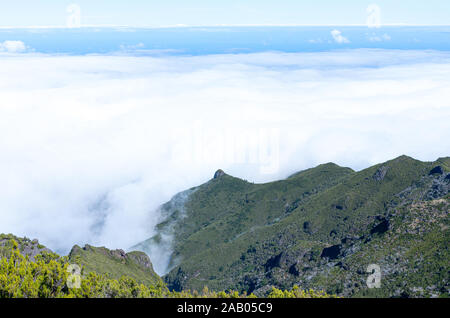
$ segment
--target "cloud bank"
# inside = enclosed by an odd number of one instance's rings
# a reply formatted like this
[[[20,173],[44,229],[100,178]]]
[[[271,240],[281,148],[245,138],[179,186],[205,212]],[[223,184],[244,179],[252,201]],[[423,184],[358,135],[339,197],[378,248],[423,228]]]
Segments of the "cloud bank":
[[[450,114],[450,53],[441,52],[353,50],[336,52],[287,54],[271,53],[185,57],[139,57],[127,55],[93,56],[54,56],[31,54],[0,54],[0,231],[40,238],[42,243],[59,252],[67,253],[74,244],[104,245],[110,248],[126,248],[150,237],[159,217],[157,207],[171,198],[176,193],[209,180],[218,167],[235,176],[259,183],[285,177],[296,171],[331,161],[358,169],[406,154],[426,161],[450,154],[450,133],[447,125]],[[150,255],[159,264],[158,255]]]

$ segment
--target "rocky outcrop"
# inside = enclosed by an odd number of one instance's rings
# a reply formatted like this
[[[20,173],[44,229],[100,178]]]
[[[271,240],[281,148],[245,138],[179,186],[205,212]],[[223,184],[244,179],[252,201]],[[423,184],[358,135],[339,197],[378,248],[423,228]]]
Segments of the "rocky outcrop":
[[[375,181],[382,181],[385,177],[389,169],[389,167],[385,166],[383,166],[379,168],[372,177]]]
[[[82,248],[76,245],[72,249],[69,255],[69,260],[77,264],[84,266],[86,272],[95,272],[101,274],[109,275],[116,279],[126,276],[130,277],[141,283],[152,285],[161,281],[160,277],[155,273],[150,259],[148,255],[142,252],[136,251],[126,253],[125,251],[121,249],[111,250],[105,247],[95,247],[90,245],[86,245]]]
[[[437,166],[433,168],[429,173],[429,175],[433,175],[435,174],[442,175],[444,173],[442,168],[441,166]]]
[[[312,227],[310,222],[308,221],[307,221],[303,223],[303,231],[308,234],[311,234],[312,232]]]
[[[214,175],[214,179],[217,179],[225,175],[225,172],[222,170],[220,169],[216,171]]]
[[[378,225],[373,228],[372,229],[370,233],[373,234],[382,234],[389,230],[389,220],[385,218],[378,224]]]
[[[276,267],[280,267],[281,263],[281,258],[282,260],[283,253],[281,253],[272,257],[266,262],[265,266],[265,270],[267,271],[272,269]]]
[[[449,179],[446,178],[449,176],[445,177],[443,175],[435,174],[435,176],[432,181],[429,189],[425,195],[425,200],[432,200],[437,199],[443,197],[449,193],[450,184]]]
[[[119,259],[125,259],[127,258],[127,254],[122,249],[119,249],[115,250],[111,250],[110,253],[113,257],[115,257]]]
[[[20,253],[24,256],[28,256],[31,261],[35,261],[36,256],[45,253],[52,253],[52,251],[39,243],[40,242],[36,239],[31,240],[27,238],[19,238],[15,236],[11,235],[7,235],[1,234],[0,239],[0,253],[3,248],[7,248],[11,246],[13,239],[17,243]],[[0,255],[1,258],[1,252]]]
[[[322,249],[321,258],[336,259],[337,259],[341,251],[342,245],[338,244],[340,245],[334,245],[330,247]]]
[[[127,256],[140,266],[146,268],[151,269],[149,270],[153,271],[153,266],[151,261],[148,255],[142,252],[131,252],[125,255],[127,255]]]

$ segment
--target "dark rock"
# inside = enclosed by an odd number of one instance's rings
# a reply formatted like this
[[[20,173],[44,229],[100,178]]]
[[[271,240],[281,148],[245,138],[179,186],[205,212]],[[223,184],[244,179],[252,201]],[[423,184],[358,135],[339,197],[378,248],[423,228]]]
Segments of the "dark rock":
[[[385,219],[384,220],[372,229],[370,233],[373,234],[379,233],[380,234],[384,233],[389,230],[389,226],[390,226],[389,220]]]
[[[290,274],[295,276],[299,276],[300,274],[300,272],[298,268],[297,264],[294,264],[290,266],[289,271]]]
[[[246,286],[247,295],[248,294],[250,294],[254,292],[256,288],[259,284],[259,280],[258,277],[251,277],[247,275],[246,275],[244,279],[244,286]]]
[[[442,177],[433,179],[433,181],[429,190],[425,195],[424,199],[427,200],[432,200],[440,198],[448,194],[449,192],[449,184],[448,180],[444,179],[443,176]]]
[[[303,223],[303,228],[304,232],[309,233],[307,234],[311,234],[311,228],[312,230],[311,223],[307,221]]]
[[[374,180],[378,181],[382,181],[385,177],[389,168],[390,167],[383,166],[379,168],[372,177]]]
[[[272,257],[268,260],[264,266],[266,271],[270,270],[276,267],[280,267],[281,265],[281,261],[283,254],[284,253],[281,253],[277,255]]]
[[[335,208],[339,210],[343,210],[344,209],[343,206],[339,205],[336,205]]]
[[[434,174],[442,175],[444,173],[443,170],[441,166],[437,166],[433,168],[429,173],[429,175],[436,175]]]
[[[225,175],[225,172],[222,170],[220,169],[216,171],[214,175],[214,179],[217,179]]]
[[[327,248],[324,248],[321,254],[321,258],[325,258],[334,259],[338,258],[339,255],[342,247],[339,243],[339,245],[335,245]]]
[[[445,177],[445,179],[447,182],[450,181],[450,173],[446,175],[448,176]]]

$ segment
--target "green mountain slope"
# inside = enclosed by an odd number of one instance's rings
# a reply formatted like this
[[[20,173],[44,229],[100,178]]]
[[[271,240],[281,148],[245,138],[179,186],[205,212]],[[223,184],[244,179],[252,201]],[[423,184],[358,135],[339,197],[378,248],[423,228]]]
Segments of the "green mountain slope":
[[[138,252],[134,252],[126,254],[120,250],[111,251],[105,248],[98,248],[87,246],[82,249],[76,246],[72,250],[71,256],[62,257],[50,251],[35,240],[31,241],[27,238],[19,238],[11,234],[0,234],[0,298],[163,298],[237,298],[256,297],[252,295],[240,294],[236,291],[222,292],[211,291],[206,288],[199,292],[175,292],[168,289],[161,279],[153,277],[155,284],[148,284],[148,273],[151,268],[151,263],[145,254]],[[281,290],[273,288],[268,296],[272,298],[335,298],[335,295],[329,295],[322,291],[304,291],[296,287],[289,290]],[[82,265],[81,272],[77,273],[73,268],[74,264]],[[97,269],[107,274],[99,273],[93,270]],[[128,275],[138,277],[138,281]],[[81,258],[84,265],[78,262]],[[110,276],[121,276],[116,279]],[[143,277],[147,282],[142,283]]]
[[[75,244],[67,258],[67,262],[71,264],[76,264],[83,268],[83,275],[94,273],[106,276],[112,279],[119,279],[123,277],[131,278],[139,284],[143,284],[147,286],[152,286],[163,285],[162,279],[154,272],[152,264],[147,254],[137,251],[126,253],[121,250],[110,250],[104,247],[95,247],[88,245],[82,248]],[[0,258],[9,258],[14,245],[17,244],[18,250],[22,256],[28,257],[31,262],[35,261],[39,255],[48,255],[52,258],[59,258],[59,256],[41,244],[36,240],[31,240],[27,238],[20,238],[11,234],[0,234]]]
[[[331,164],[322,165],[296,174],[285,180],[264,184],[254,184],[220,173],[212,181],[184,193],[162,207],[167,220],[158,226],[159,234],[138,246],[143,250],[148,249],[153,244],[162,244],[173,249],[169,273],[164,279],[174,290],[191,289],[200,290],[204,285],[216,290],[231,289],[262,294],[268,292],[271,285],[287,289],[297,284],[303,287],[324,289],[347,296],[365,295],[376,292],[381,296],[397,296],[408,292],[404,286],[387,285],[379,290],[368,290],[364,280],[369,275],[365,272],[366,266],[376,261],[385,264],[388,258],[398,254],[398,262],[413,262],[410,256],[414,247],[425,254],[427,244],[442,246],[442,256],[445,262],[449,255],[444,243],[448,243],[448,231],[444,224],[448,221],[448,207],[444,203],[442,222],[445,230],[440,234],[439,227],[427,228],[418,241],[413,241],[402,235],[390,237],[395,218],[401,213],[409,215],[416,204],[424,204],[424,211],[435,211],[426,204],[438,199],[448,200],[450,158],[442,158],[435,162],[422,162],[403,156],[391,161],[357,172]],[[408,269],[404,272],[389,276],[392,282],[404,274],[409,287],[413,282],[410,274],[419,272],[428,279],[412,287],[417,289],[431,287],[429,293],[446,294],[446,287],[437,281],[436,276],[448,281],[448,266],[438,267],[438,274],[435,267],[443,262],[433,253],[428,261],[431,267],[421,266],[418,270]],[[411,252],[377,248],[389,239],[393,247],[402,248]],[[377,258],[369,257],[371,249],[377,250]],[[384,271],[389,274],[392,268],[385,265]],[[386,229],[386,235],[378,234]],[[435,283],[426,286],[426,281]]]
[[[171,235],[175,236],[174,252],[169,266],[172,267],[176,264],[178,259],[185,259],[193,256],[206,249],[214,249],[223,244],[237,239],[244,234],[260,228],[269,227],[278,222],[290,214],[302,203],[307,201],[316,194],[336,184],[343,178],[352,173],[352,169],[339,167],[333,164],[326,164],[313,169],[307,170],[293,176],[286,180],[264,184],[255,184],[224,174],[199,187],[193,188],[176,196],[173,200],[162,206],[162,211],[166,216],[166,221],[158,225],[159,234],[145,242],[133,247],[146,251],[150,244],[163,244],[169,248],[169,244],[172,240]],[[164,241],[166,237],[170,242]]]
[[[124,276],[130,277],[139,283],[147,285],[155,285],[163,283],[161,279],[154,271],[149,257],[145,253],[137,251],[126,253],[122,250],[110,250],[104,247],[95,247],[88,245],[84,247],[74,246],[69,255],[69,261],[84,266],[85,272],[93,272],[105,275],[107,275],[112,278],[118,279]]]

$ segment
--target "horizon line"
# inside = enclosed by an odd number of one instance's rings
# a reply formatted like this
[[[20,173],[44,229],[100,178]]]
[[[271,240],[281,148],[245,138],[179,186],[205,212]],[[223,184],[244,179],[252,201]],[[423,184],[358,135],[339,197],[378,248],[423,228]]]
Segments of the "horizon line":
[[[154,29],[177,28],[198,28],[205,27],[203,28],[226,27],[365,27],[370,28],[365,24],[231,24],[197,25],[178,24],[154,26],[150,25],[139,25],[135,26],[131,25],[114,25],[105,24],[99,25],[93,24],[91,25],[87,24],[85,25],[81,25],[77,27],[70,27],[63,25],[53,25],[45,26],[47,25],[27,26],[0,26],[0,29],[72,29],[95,28],[119,28],[142,29]],[[396,26],[415,27],[450,27],[450,24],[420,24],[398,23],[386,23],[381,25],[378,27],[372,27],[371,29]]]

